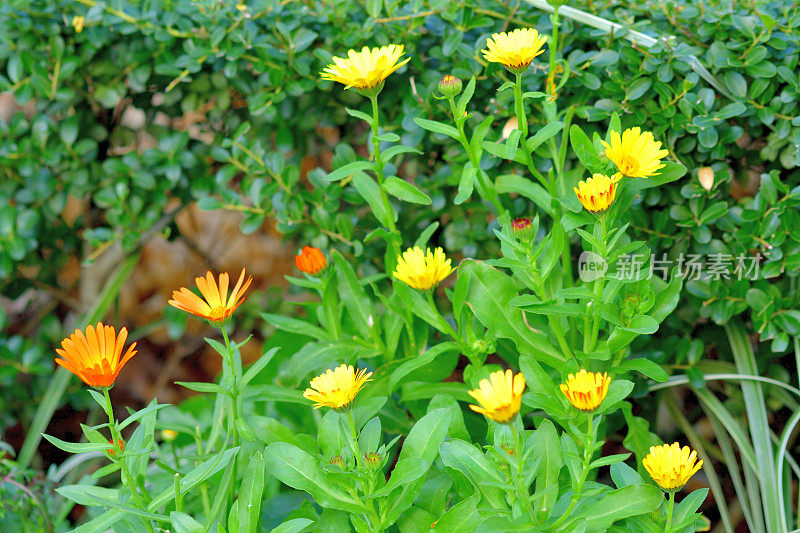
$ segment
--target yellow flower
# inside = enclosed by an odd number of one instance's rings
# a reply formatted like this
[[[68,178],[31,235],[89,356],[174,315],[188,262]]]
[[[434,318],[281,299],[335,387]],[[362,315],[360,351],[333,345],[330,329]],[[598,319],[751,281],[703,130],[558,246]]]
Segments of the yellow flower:
[[[566,396],[571,404],[578,409],[588,412],[594,411],[601,405],[607,394],[611,380],[606,373],[601,374],[588,372],[584,369],[576,374],[569,374],[567,381],[560,385],[560,389]]]
[[[618,173],[610,177],[599,174],[594,174],[593,177],[585,181],[580,181],[574,191],[582,205],[590,212],[602,212],[609,208],[615,198],[617,183],[622,175]]]
[[[468,392],[470,396],[476,399],[480,406],[469,405],[473,411],[483,414],[488,418],[500,423],[510,422],[520,409],[522,396],[526,383],[522,373],[515,374],[510,370],[491,373],[488,380],[484,379],[479,382],[479,388]]]
[[[703,461],[696,462],[697,453],[685,445],[682,449],[677,441],[671,445],[654,446],[650,448],[650,452],[642,461],[644,467],[655,481],[665,490],[673,490],[682,488],[687,482],[703,465]]]
[[[218,286],[212,273],[208,271],[205,278],[201,277],[195,278],[196,284],[202,295],[202,298],[198,296],[188,289],[184,287],[177,291],[173,291],[172,299],[168,301],[170,305],[216,324],[223,324],[244,301],[244,295],[253,280],[251,275],[244,283],[245,269],[243,268],[239,278],[230,295],[228,297],[229,277],[228,273],[221,273]]]
[[[84,27],[85,23],[85,18],[82,16],[74,16],[72,20],[72,25],[76,32],[77,33],[81,33]]]
[[[336,410],[344,409],[352,403],[358,393],[370,379],[372,372],[367,373],[365,369],[360,369],[357,374],[354,367],[343,364],[333,370],[328,369],[325,373],[311,380],[309,388],[304,391],[303,396],[315,403],[314,409],[326,406]]]
[[[360,53],[349,49],[347,58],[333,57],[333,63],[326,66],[320,74],[322,79],[340,82],[345,85],[345,89],[353,87],[357,89],[372,89],[380,86],[389,75],[408,62],[410,57],[398,63],[404,49],[404,45],[388,45],[388,46],[371,48],[364,47]]]
[[[442,248],[437,248],[432,252],[428,247],[424,253],[422,249],[416,246],[407,250],[398,256],[396,269],[393,274],[396,278],[415,289],[426,290],[434,286],[451,274],[456,269],[451,267],[450,259],[446,259]]]
[[[541,37],[535,29],[517,29],[507,33],[495,33],[488,39],[486,44],[487,48],[482,51],[484,58],[490,62],[502,63],[510,72],[520,73],[527,69],[533,59],[543,52],[542,48],[547,39],[546,35]]]
[[[661,159],[667,156],[669,152],[661,149],[661,142],[655,141],[652,132],[641,132],[639,127],[625,129],[621,136],[617,131],[610,131],[610,143],[600,140],[605,148],[605,154],[616,166],[620,173],[628,177],[638,177],[647,178],[658,174],[658,170],[666,166],[661,163]]]

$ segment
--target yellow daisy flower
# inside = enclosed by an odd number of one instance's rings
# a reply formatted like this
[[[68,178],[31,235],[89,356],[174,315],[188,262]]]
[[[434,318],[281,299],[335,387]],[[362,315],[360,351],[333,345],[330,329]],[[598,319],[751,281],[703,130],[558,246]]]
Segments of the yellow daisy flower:
[[[410,57],[398,63],[398,59],[403,55],[404,45],[392,45],[372,48],[364,47],[360,53],[349,49],[347,58],[333,57],[333,63],[326,66],[320,74],[322,79],[339,82],[345,85],[345,89],[354,88],[363,90],[381,87],[385,79],[392,73],[408,62]]]
[[[456,269],[451,264],[451,260],[446,258],[442,248],[437,248],[432,252],[428,247],[424,253],[420,247],[414,247],[407,250],[398,256],[396,269],[393,274],[396,278],[415,289],[426,290],[434,286],[451,274]]]
[[[587,412],[593,411],[601,405],[607,394],[611,380],[606,373],[601,374],[588,372],[583,368],[578,374],[569,374],[566,383],[560,384],[560,389],[566,396],[571,404],[578,409]]]
[[[654,446],[650,448],[650,452],[642,461],[644,467],[654,480],[665,490],[673,490],[682,488],[694,474],[703,467],[703,460],[696,461],[697,453],[685,445],[682,449],[677,441],[670,445]]]
[[[500,63],[513,73],[520,73],[527,69],[533,59],[543,52],[542,48],[547,39],[546,35],[541,37],[535,29],[517,29],[511,32],[494,34],[487,40],[486,47],[482,52],[485,59],[490,62]]]
[[[655,141],[652,132],[641,132],[639,127],[625,129],[621,136],[617,131],[610,131],[610,143],[600,140],[605,148],[605,155],[614,163],[621,174],[628,177],[638,177],[647,178],[658,174],[658,170],[666,166],[661,163],[661,159],[667,156],[669,152],[661,149],[661,142]]]
[[[72,21],[72,25],[76,32],[76,33],[80,33],[83,31],[85,24],[85,18],[82,16],[77,16],[77,15],[73,17]]]
[[[521,406],[521,399],[526,383],[522,373],[515,374],[510,370],[491,373],[488,380],[484,379],[479,382],[479,388],[468,392],[470,396],[476,399],[480,406],[470,405],[471,409],[486,416],[486,417],[499,423],[509,423],[519,411]]]
[[[367,373],[365,369],[360,369],[357,374],[353,366],[343,364],[333,370],[329,370],[311,380],[310,387],[304,391],[303,396],[311,401],[315,402],[314,409],[326,406],[336,410],[341,410],[348,407],[354,400],[357,394],[370,379],[372,372]]]
[[[593,177],[585,181],[580,181],[574,191],[583,207],[593,213],[605,211],[614,202],[617,187],[617,183],[622,175],[618,173],[610,177],[600,174],[594,174]]]

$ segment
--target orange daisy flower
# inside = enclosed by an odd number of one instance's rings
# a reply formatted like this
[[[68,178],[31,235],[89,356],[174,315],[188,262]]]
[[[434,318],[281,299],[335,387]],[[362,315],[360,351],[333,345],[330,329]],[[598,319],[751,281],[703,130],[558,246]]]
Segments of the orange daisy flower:
[[[315,247],[303,246],[300,254],[295,256],[295,266],[301,271],[310,275],[315,275],[327,267],[327,263],[325,257],[321,251],[321,250]]]
[[[221,324],[227,320],[244,301],[244,294],[252,282],[252,275],[244,282],[245,271],[244,267],[230,297],[228,295],[229,277],[227,273],[220,274],[218,286],[212,273],[208,271],[205,278],[201,277],[194,278],[202,298],[183,286],[179,291],[173,291],[172,298],[168,303],[174,307],[188,312],[216,324]]]
[[[127,336],[127,329],[123,327],[117,336],[114,326],[106,326],[99,322],[96,326],[88,325],[85,333],[78,328],[70,337],[64,339],[61,344],[62,348],[57,348],[56,353],[62,358],[55,358],[55,362],[77,376],[85,383],[90,386],[99,388],[112,386],[119,373],[128,360],[136,354],[135,343],[130,346],[122,357],[122,352]]]

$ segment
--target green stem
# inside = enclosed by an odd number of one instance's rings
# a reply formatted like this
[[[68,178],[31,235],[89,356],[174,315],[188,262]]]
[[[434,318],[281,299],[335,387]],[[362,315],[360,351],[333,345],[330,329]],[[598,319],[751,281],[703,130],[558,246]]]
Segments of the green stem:
[[[239,437],[238,432],[238,424],[240,412],[239,399],[239,394],[237,380],[237,366],[234,361],[235,353],[231,346],[229,338],[224,324],[220,324],[220,329],[224,340],[227,353],[227,362],[231,375],[232,383],[232,387],[228,394],[230,399],[231,417],[229,422],[231,427],[232,445],[235,448],[238,444]],[[235,497],[237,472],[236,457],[233,458],[232,472],[229,485],[227,488],[227,505],[222,515],[223,517],[227,517],[228,511],[234,503]]]
[[[515,114],[517,118],[518,128],[521,133],[520,140],[520,146],[525,157],[525,163],[530,173],[554,196],[548,182],[536,168],[534,164],[531,151],[528,148],[527,140],[529,127],[524,108],[524,103],[522,89],[522,73],[516,73],[516,79],[514,87],[514,98]]]
[[[665,524],[664,533],[668,533],[671,529],[671,524],[673,515],[675,498],[675,490],[669,490],[669,498],[668,515],[667,520]]]
[[[111,448],[113,452],[112,456],[117,464],[119,464],[122,474],[129,489],[138,508],[143,511],[147,510],[142,498],[137,489],[137,486],[124,459],[119,456],[123,453],[121,450],[117,452],[121,438],[113,413],[113,409],[108,387],[103,387],[103,392],[106,403],[106,412],[109,418],[109,427],[111,431],[112,439]],[[148,533],[155,533],[149,520],[143,517],[140,517]]]
[[[393,216],[392,208],[387,194],[384,187],[384,173],[383,175],[384,164],[380,148],[379,132],[380,124],[380,118],[377,98],[376,94],[370,96],[372,107],[373,122],[372,125],[373,135],[372,140],[374,149],[375,165],[375,172],[381,194],[381,197],[387,214],[389,226],[389,233],[396,234],[397,232]]]
[[[570,517],[573,510],[580,499],[581,493],[586,480],[590,471],[589,466],[591,462],[591,450],[594,446],[593,416],[591,412],[587,414],[587,428],[586,441],[584,447],[584,455],[582,463],[582,471],[569,505],[567,509],[562,515],[550,528],[554,530]]]
[[[523,459],[523,450],[519,433],[524,427],[520,421],[521,429],[516,427],[512,427],[512,431],[514,438],[515,451],[517,459],[517,469],[516,476],[518,495],[529,514],[533,523],[537,522],[531,502],[529,492],[524,480]]]
[[[599,309],[602,302],[602,298],[605,282],[605,274],[594,281],[594,286],[595,304],[589,348],[589,352],[593,351],[597,345],[598,341],[600,313]],[[606,213],[604,212],[600,215],[601,231],[601,255],[604,261],[607,260],[607,253],[608,255],[607,244]]]
[[[359,449],[358,438],[354,421],[352,414],[352,409],[348,408],[346,412],[350,427],[351,431],[353,451],[356,457],[357,465],[363,469],[367,466],[364,464],[364,459],[361,454]]]
[[[449,102],[454,121],[459,134],[459,141],[469,157],[470,162],[475,171],[479,186],[479,191],[486,201],[490,201],[494,206],[499,217],[506,212],[499,199],[499,196],[493,183],[486,180],[484,174],[480,168],[480,161],[476,154],[473,150],[467,138],[464,128],[464,118],[457,116],[457,107],[454,98],[450,96]]]

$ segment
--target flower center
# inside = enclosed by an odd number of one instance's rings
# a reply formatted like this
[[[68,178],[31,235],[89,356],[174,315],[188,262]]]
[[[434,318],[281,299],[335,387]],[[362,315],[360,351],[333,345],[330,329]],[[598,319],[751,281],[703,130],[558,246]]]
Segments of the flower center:
[[[627,176],[631,176],[638,173],[640,167],[639,163],[637,159],[631,156],[627,155],[623,155],[621,158],[618,166],[620,171]]]
[[[226,314],[226,310],[227,310],[225,306],[218,306],[212,308],[209,314],[212,321],[219,321],[225,318]]]

